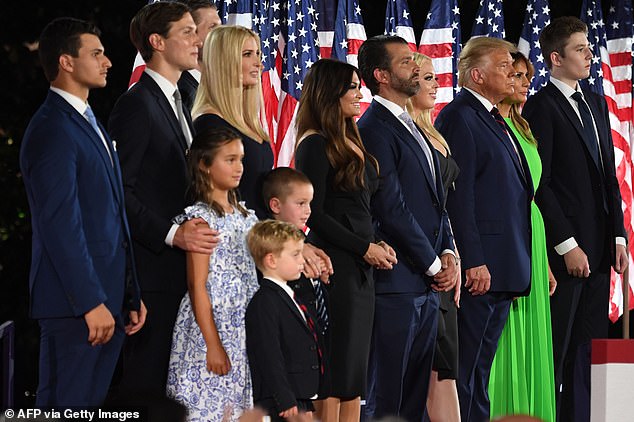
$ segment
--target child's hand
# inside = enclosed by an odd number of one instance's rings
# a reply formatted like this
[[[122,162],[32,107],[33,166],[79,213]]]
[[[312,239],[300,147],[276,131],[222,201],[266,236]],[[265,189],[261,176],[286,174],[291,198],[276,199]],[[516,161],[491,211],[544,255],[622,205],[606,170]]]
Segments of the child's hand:
[[[298,415],[298,410],[297,406],[293,406],[295,407],[290,408],[279,413],[279,416],[283,418],[287,418],[289,417]]]
[[[217,375],[223,376],[228,374],[228,373],[231,368],[231,364],[225,350],[220,344],[216,346],[208,347],[206,355],[207,366],[207,370],[212,372]]]

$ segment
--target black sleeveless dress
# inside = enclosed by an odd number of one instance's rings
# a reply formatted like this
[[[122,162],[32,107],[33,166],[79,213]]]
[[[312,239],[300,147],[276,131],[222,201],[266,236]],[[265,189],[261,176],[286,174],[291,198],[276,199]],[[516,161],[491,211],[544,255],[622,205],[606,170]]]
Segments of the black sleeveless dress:
[[[458,373],[458,340],[457,309],[453,301],[454,294],[454,290],[447,292],[440,292],[439,297],[440,301],[436,347],[434,356],[433,369],[438,372],[439,379],[457,379]],[[444,191],[444,196],[445,204],[450,190],[452,189],[460,171],[458,165],[449,153],[446,157],[438,151],[436,152],[439,162]]]

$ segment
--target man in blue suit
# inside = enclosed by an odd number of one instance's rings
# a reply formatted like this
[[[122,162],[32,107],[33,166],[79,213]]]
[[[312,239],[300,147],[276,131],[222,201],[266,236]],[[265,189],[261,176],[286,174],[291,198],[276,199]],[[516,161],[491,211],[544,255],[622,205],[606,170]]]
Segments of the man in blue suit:
[[[99,405],[105,398],[122,345],[125,333],[133,334],[144,325],[145,309],[140,299],[125,208],[118,158],[114,146],[103,127],[97,122],[87,100],[91,88],[105,87],[108,69],[112,66],[100,41],[98,29],[86,22],[70,18],[59,18],[47,25],[40,36],[39,53],[43,69],[50,84],[50,90],[44,103],[33,117],[26,131],[21,148],[20,163],[31,211],[33,235],[30,285],[32,317],[38,319],[41,330],[39,381],[36,405],[42,407],[78,407]],[[129,321],[124,321],[124,310],[129,310]]]
[[[544,217],[550,266],[559,284],[551,300],[551,308],[557,406],[557,420],[562,421],[590,421],[590,352],[591,338],[607,338],[608,330],[607,312],[610,283],[610,265],[620,274],[627,268],[626,238],[619,187],[615,172],[613,147],[606,101],[602,96],[581,89],[578,82],[589,76],[592,53],[587,36],[587,26],[577,18],[568,16],[555,19],[540,34],[540,42],[545,62],[550,71],[550,82],[528,101],[523,111],[538,142],[539,151],[543,164],[542,181],[535,197]]]
[[[190,115],[182,102],[177,83],[183,71],[196,67],[201,42],[196,32],[196,26],[187,6],[176,2],[158,2],[144,6],[130,22],[130,39],[148,65],[139,81],[119,98],[111,113],[108,126],[110,133],[119,146],[127,210],[139,272],[141,289],[149,314],[145,330],[127,341],[124,347],[122,377],[120,383],[121,390],[161,394],[165,392],[173,329],[180,303],[187,290],[184,249],[209,255],[218,239],[203,219],[192,219],[180,225],[172,224],[172,218],[184,211],[188,182],[186,157],[193,133]]]
[[[359,66],[364,81],[374,96],[373,102],[359,121],[360,134],[367,149],[379,162],[381,184],[372,202],[372,211],[377,229],[377,235],[393,246],[399,261],[392,271],[377,271],[374,327],[369,369],[369,383],[365,416],[378,418],[387,415],[397,415],[409,421],[421,421],[424,415],[437,327],[438,303],[437,290],[448,290],[454,287],[457,277],[457,265],[448,217],[444,207],[442,180],[438,162],[432,146],[405,111],[406,101],[419,90],[419,68],[415,63],[406,41],[396,36],[376,36],[363,43],[359,52]]]
[[[478,422],[489,420],[488,380],[499,338],[507,319],[511,301],[514,296],[528,294],[530,287],[530,248],[531,244],[530,209],[533,188],[525,158],[520,147],[507,128],[495,105],[514,92],[512,57],[513,45],[501,39],[482,37],[469,40],[460,55],[459,72],[459,84],[462,88],[456,98],[443,109],[436,120],[436,125],[449,144],[453,155],[461,170],[453,192],[449,195],[447,205],[462,262],[465,284],[463,288],[458,316],[459,340],[459,367],[458,390],[462,420]]]

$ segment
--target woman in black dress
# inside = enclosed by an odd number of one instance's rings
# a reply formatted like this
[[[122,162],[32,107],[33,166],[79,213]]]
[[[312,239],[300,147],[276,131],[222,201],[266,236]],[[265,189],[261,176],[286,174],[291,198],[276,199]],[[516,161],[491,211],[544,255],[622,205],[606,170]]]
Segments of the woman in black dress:
[[[262,178],[273,168],[273,153],[269,143],[268,135],[260,123],[259,116],[262,96],[260,42],[259,37],[252,30],[239,26],[224,26],[216,29],[209,34],[203,48],[203,60],[201,70],[201,80],[193,106],[192,113],[196,132],[219,126],[230,127],[240,133],[244,149],[244,171],[239,187],[240,199],[246,201],[246,207],[254,210],[259,219],[267,218],[267,212],[262,195]]]
[[[386,270],[396,263],[395,252],[384,242],[375,243],[370,206],[370,198],[378,186],[378,165],[376,160],[364,150],[354,118],[360,114],[360,77],[356,68],[346,63],[324,59],[315,63],[306,76],[297,114],[298,144],[296,154],[296,166],[310,178],[314,188],[314,198],[311,203],[312,213],[308,221],[310,240],[330,256],[334,270],[328,289],[330,321],[327,337],[331,384],[327,387],[328,397],[315,404],[321,421],[358,421],[360,417],[360,397],[365,394],[367,368],[374,311],[374,298],[373,267]]]
[[[436,346],[432,368],[432,373],[427,403],[427,411],[430,421],[437,421],[460,422],[460,412],[456,384],[458,373],[458,340],[457,307],[459,303],[460,291],[460,280],[458,278],[456,288],[449,291],[438,292],[440,301]],[[434,128],[431,122],[431,113],[434,107],[439,85],[431,59],[427,56],[414,52],[414,61],[420,66],[419,81],[420,89],[418,93],[412,97],[407,107],[410,114],[415,122],[423,131],[434,147],[439,162],[444,190],[445,203],[449,192],[459,174],[459,167],[452,157],[448,146],[441,134]],[[456,275],[460,277],[460,269]]]

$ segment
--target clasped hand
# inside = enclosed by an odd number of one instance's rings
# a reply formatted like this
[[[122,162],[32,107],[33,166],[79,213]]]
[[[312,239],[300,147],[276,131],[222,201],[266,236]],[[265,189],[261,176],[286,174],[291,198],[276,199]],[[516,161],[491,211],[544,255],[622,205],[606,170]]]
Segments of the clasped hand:
[[[386,269],[384,270],[392,269],[394,265],[398,262],[394,249],[385,242],[381,241],[377,243],[370,243],[368,249],[363,257],[366,262],[377,269]]]

